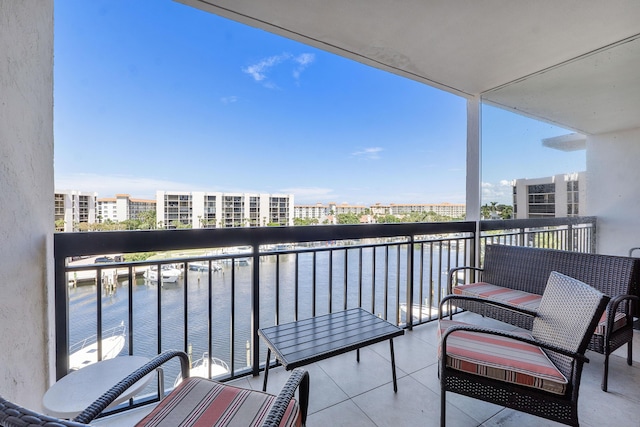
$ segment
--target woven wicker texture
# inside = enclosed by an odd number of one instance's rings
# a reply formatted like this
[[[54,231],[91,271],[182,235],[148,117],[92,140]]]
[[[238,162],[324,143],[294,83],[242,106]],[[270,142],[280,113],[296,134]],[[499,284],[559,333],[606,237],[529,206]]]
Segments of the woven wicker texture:
[[[19,406],[0,397],[0,426],[5,427],[35,427],[39,426],[52,427],[87,427],[87,424],[79,423],[71,421],[62,420],[34,412]]]
[[[450,391],[521,411],[569,425],[578,426],[578,414],[577,410],[578,392],[583,365],[586,359],[584,355],[591,335],[607,305],[609,298],[594,288],[568,276],[554,272],[550,274],[540,306],[539,312],[534,321],[532,331],[533,341],[516,334],[505,331],[497,331],[471,326],[452,326],[442,336],[439,371],[441,383],[441,426],[446,425],[446,392]],[[555,395],[548,392],[464,372],[454,369],[447,365],[446,344],[448,336],[461,329],[478,333],[510,337],[514,339],[539,345],[569,381],[566,393],[562,395]],[[450,299],[456,305],[467,297],[450,295],[445,299]],[[572,309],[567,309],[567,300],[571,300]]]
[[[178,357],[181,364],[182,377],[186,379],[189,375],[189,359],[186,353],[179,351],[165,351],[123,379],[88,407],[72,421],[63,420],[40,414],[19,406],[0,397],[0,427],[85,427],[94,419],[123,392],[133,384],[171,359]],[[278,426],[284,415],[287,407],[297,389],[299,390],[299,402],[302,425],[306,422],[309,398],[309,376],[306,370],[298,368],[292,371],[290,377],[271,407],[262,425],[264,427],[271,427]]]
[[[612,298],[607,309],[607,320],[606,335],[592,335],[588,344],[589,349],[605,355],[602,389],[607,391],[608,375],[608,359],[610,354],[622,346],[628,344],[627,364],[632,365],[632,348],[631,343],[633,338],[631,301],[638,305],[638,284],[640,277],[640,260],[634,258],[515,246],[499,245],[486,245],[482,269],[463,267],[451,270],[449,278],[449,293],[451,293],[457,271],[477,271],[476,279],[496,285],[538,294],[543,294],[548,278],[553,270],[586,283]],[[533,329],[533,317],[494,306],[471,301],[459,303],[458,307],[527,329]],[[626,325],[614,331],[615,312],[627,313]]]

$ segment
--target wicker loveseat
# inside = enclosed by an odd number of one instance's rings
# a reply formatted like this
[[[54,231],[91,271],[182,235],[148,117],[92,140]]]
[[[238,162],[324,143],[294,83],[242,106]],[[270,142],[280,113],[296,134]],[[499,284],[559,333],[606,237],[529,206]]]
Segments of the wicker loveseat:
[[[464,295],[484,298],[517,307],[520,311],[514,311],[495,305],[461,301],[456,303],[458,307],[531,330],[533,319],[551,271],[556,271],[579,280],[592,286],[612,298],[589,343],[588,349],[605,355],[602,389],[607,392],[609,354],[628,343],[627,364],[632,364],[633,307],[638,301],[638,276],[640,272],[640,260],[634,258],[515,246],[497,245],[486,245],[482,268],[468,267],[453,268],[449,273],[448,288],[449,294]]]

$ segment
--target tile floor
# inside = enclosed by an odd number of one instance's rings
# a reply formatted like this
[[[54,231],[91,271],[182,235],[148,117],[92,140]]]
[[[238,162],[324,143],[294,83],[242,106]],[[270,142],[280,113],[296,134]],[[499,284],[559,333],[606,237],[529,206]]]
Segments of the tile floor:
[[[354,352],[335,357],[307,366],[311,382],[309,415],[307,427],[348,426],[376,427],[439,426],[440,398],[436,350],[436,323],[418,326],[394,340],[398,381],[398,393],[393,392],[388,341],[362,349],[359,364]],[[628,366],[625,359],[626,346],[616,352],[622,356],[612,356],[610,362],[609,393],[601,392],[600,385],[604,356],[591,352],[587,353],[592,363],[586,364],[583,372],[579,403],[580,425],[587,427],[615,426],[620,427],[640,427],[640,330],[634,338],[634,366]],[[560,424],[448,392],[447,425],[464,427],[479,426],[485,427],[508,426],[527,427],[556,426]],[[268,392],[277,393],[289,375],[282,367],[270,370]],[[463,313],[456,318],[478,324],[513,329],[507,325],[469,313]],[[95,425],[132,425],[141,415],[132,413],[125,417],[106,419]],[[237,379],[234,384],[255,389],[262,389],[262,376]]]

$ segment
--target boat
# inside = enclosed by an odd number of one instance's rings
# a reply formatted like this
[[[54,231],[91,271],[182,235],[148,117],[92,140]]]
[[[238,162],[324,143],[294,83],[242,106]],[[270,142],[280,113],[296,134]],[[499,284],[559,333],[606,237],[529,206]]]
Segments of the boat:
[[[208,261],[195,261],[189,263],[189,270],[192,271],[204,272],[209,271],[209,265],[210,265]],[[211,262],[211,271],[216,272],[222,271],[223,267],[219,264],[215,262]]]
[[[97,335],[94,334],[69,347],[69,371],[77,370],[94,363],[98,362],[98,348]],[[111,359],[119,355],[124,347],[126,331],[124,320],[117,326],[103,331],[101,343],[102,351],[102,360]]]
[[[163,283],[173,283],[177,282],[182,275],[182,270],[174,267],[173,265],[167,264],[161,266],[161,270],[162,280]],[[153,282],[157,282],[158,280],[157,266],[154,265],[149,267],[144,274],[144,278],[149,281]]]
[[[208,357],[208,352],[205,352],[202,357],[191,364],[190,373],[190,377],[213,378],[222,376],[229,373],[230,369],[227,363],[221,359],[214,357]],[[181,374],[178,374],[174,383],[175,388],[182,380]],[[209,377],[209,367],[211,367],[211,377]]]

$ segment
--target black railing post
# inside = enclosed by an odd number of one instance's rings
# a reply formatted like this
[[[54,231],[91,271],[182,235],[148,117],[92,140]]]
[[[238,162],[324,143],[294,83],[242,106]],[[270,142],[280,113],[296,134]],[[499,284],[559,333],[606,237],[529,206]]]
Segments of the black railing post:
[[[406,295],[406,306],[405,315],[406,317],[405,322],[408,329],[412,331],[413,325],[412,319],[413,301],[413,296],[414,276],[413,272],[414,258],[414,249],[415,239],[413,234],[409,238],[409,243],[407,257],[407,263],[406,272],[407,276]],[[421,315],[421,310],[419,312]]]
[[[54,290],[55,300],[55,328],[56,380],[60,379],[67,374],[68,367],[69,329],[68,331],[69,320],[68,287],[66,281],[66,273],[65,269],[66,263],[66,256],[58,256],[54,258],[55,274]]]
[[[260,368],[259,363],[259,359],[260,351],[258,343],[259,339],[258,334],[258,330],[260,327],[259,317],[260,313],[259,307],[260,297],[260,268],[259,243],[253,242],[252,248],[253,266],[252,275],[253,273],[252,306],[251,326],[252,330],[251,337],[252,359],[252,372],[254,376],[258,376]],[[265,363],[269,363],[268,359]]]

